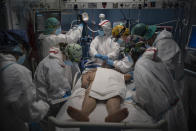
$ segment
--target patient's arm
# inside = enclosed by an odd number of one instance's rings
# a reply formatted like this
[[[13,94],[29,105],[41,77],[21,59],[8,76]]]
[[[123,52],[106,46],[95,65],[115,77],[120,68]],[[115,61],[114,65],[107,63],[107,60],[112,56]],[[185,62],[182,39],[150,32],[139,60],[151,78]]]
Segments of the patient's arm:
[[[85,87],[89,86],[85,93],[85,97],[83,101],[82,108],[82,110],[79,110],[73,107],[69,106],[67,110],[67,112],[71,118],[75,119],[73,120],[82,121],[89,121],[89,117],[88,117],[93,110],[95,109],[96,105],[96,99],[93,98],[89,96],[89,92],[91,88],[90,87],[92,83],[92,82],[94,79],[96,72],[96,68],[95,70],[91,70],[82,75],[82,88],[87,88]]]
[[[90,70],[84,74],[82,76],[82,88],[85,88],[90,85],[93,81],[95,77],[96,71],[98,69],[93,69],[91,70]]]
[[[132,78],[130,77],[134,77],[130,75],[132,74],[127,74],[129,73],[125,74],[118,69],[117,68],[113,68],[113,70],[117,71],[125,75],[124,76],[125,81],[128,81]],[[104,61],[102,65],[102,68],[107,68],[111,69],[111,67],[107,65],[105,61]]]
[[[124,78],[126,82],[127,81],[130,80],[132,76],[130,75],[132,74],[124,74]]]

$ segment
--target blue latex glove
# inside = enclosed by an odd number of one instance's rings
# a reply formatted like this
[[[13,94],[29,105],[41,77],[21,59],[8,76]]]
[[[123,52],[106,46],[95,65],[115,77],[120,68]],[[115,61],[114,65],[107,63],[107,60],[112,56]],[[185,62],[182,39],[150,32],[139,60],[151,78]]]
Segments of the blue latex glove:
[[[107,61],[109,59],[108,56],[102,55],[102,58],[100,59],[105,60]]]
[[[111,66],[115,65],[114,64],[113,60],[107,59],[106,64]]]
[[[101,60],[102,56],[101,54],[97,54],[93,57],[98,58],[100,58]]]

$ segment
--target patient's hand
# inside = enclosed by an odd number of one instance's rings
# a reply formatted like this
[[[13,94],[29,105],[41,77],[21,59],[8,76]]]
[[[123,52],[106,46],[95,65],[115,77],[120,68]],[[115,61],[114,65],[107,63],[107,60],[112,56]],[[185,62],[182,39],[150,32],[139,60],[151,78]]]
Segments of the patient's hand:
[[[107,68],[111,69],[111,66],[106,64],[106,60],[105,62],[104,60],[101,66],[103,68]]]
[[[96,71],[96,69],[91,69],[93,70],[90,70],[84,74],[82,76],[82,88],[85,88],[90,85],[91,81],[92,83],[95,77]]]
[[[126,82],[127,81],[130,80],[132,76],[130,75],[132,74],[124,74],[124,78]]]

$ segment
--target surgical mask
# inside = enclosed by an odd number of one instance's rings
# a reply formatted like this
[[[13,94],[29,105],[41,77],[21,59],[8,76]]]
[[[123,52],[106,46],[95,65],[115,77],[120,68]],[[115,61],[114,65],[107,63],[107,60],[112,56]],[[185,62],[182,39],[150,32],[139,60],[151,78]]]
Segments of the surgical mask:
[[[25,53],[24,55],[19,57],[17,61],[17,63],[22,65],[24,62],[26,58],[26,57]]]
[[[100,36],[104,36],[104,31],[102,30],[98,30],[98,35]]]
[[[124,41],[120,38],[117,40],[117,42],[120,46]]]
[[[112,29],[110,28],[103,28],[104,33],[107,37],[108,36],[112,35]]]
[[[58,29],[57,27],[55,34],[57,35],[61,34],[62,30],[60,26]]]
[[[67,65],[71,66],[73,64],[70,60],[66,60],[64,61],[65,65]]]
[[[13,50],[13,52],[17,52],[18,53],[23,54],[23,51],[20,46],[16,46]]]

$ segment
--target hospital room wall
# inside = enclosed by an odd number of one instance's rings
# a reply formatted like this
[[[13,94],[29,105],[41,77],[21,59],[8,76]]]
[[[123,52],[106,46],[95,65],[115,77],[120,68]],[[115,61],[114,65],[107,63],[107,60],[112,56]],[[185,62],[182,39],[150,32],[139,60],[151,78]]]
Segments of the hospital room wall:
[[[61,23],[63,30],[69,31],[68,30],[70,29],[71,21],[76,20],[77,18],[77,14],[81,14],[82,12],[86,12],[89,14],[89,18],[88,25],[91,29],[96,30],[98,30],[98,25],[100,21],[99,16],[100,13],[104,13],[106,15],[106,19],[110,20],[112,23],[118,21],[123,21],[128,20],[131,22],[129,27],[132,28],[134,24],[141,22],[148,24],[157,24],[168,21],[174,20],[178,18],[179,12],[180,9],[146,9],[142,10],[136,9],[87,9],[83,10],[66,10],[62,11]],[[83,52],[86,52],[83,57],[87,57],[89,56],[88,52],[89,48],[89,43],[81,43],[82,46],[83,44]],[[94,38],[97,34],[98,33],[93,33],[87,30],[89,32],[87,33],[90,37]],[[175,29],[176,22],[168,24],[169,25],[173,26]]]
[[[196,124],[195,126],[196,120],[196,94],[195,96],[196,92],[196,76],[188,74],[189,73],[185,73],[185,87],[187,88],[188,92],[188,103],[187,105],[189,109],[189,115],[188,119],[189,125],[189,130],[192,131],[196,130]],[[196,1],[194,0],[192,1],[194,1],[191,12],[191,16],[189,28],[189,30],[190,32],[191,28],[192,25],[196,25],[196,18],[195,14],[196,10]],[[186,51],[185,61],[189,60],[191,59],[190,55],[187,54],[190,54]]]
[[[0,25],[1,29],[8,29],[13,30],[11,29],[20,30],[26,30],[27,28],[27,21],[29,18],[30,7],[30,2],[36,1],[34,0],[30,0],[32,1],[26,0],[2,0],[0,4],[0,8],[3,4],[1,3],[5,3],[4,8],[5,9],[1,8],[0,12],[2,15],[0,16],[1,20],[0,22],[4,24],[2,26],[2,24]]]
[[[192,25],[196,25],[196,18],[195,14],[196,10],[196,1],[194,0],[194,2],[191,12],[191,17],[192,15],[191,19],[191,23]]]
[[[191,111],[193,113],[195,118],[195,123],[196,121],[196,94],[195,96],[196,92],[196,76],[192,76],[188,75],[186,77],[185,85],[187,85],[189,90],[189,98],[190,104],[189,102]],[[196,14],[195,16],[196,8],[196,1],[194,0],[194,2],[191,12],[191,19],[190,26],[192,25],[196,25]],[[196,125],[195,128],[196,130]]]

